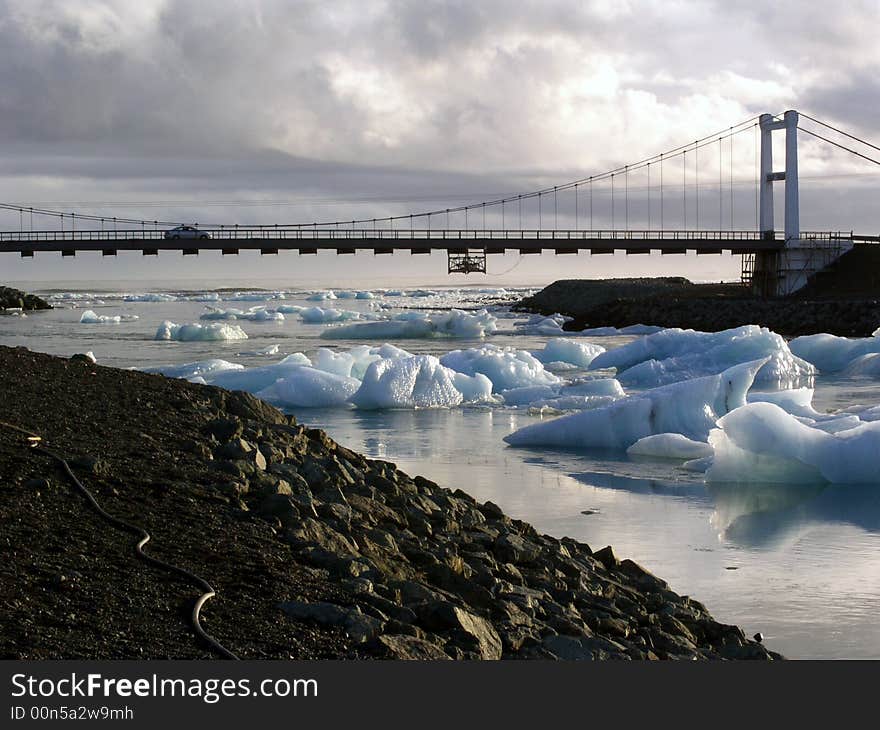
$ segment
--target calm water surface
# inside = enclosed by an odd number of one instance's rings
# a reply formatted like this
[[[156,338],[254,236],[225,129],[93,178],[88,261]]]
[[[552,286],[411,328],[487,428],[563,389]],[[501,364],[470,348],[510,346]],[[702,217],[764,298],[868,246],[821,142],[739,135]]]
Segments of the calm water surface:
[[[296,415],[303,422],[326,429],[336,440],[367,455],[393,461],[410,474],[421,474],[447,487],[463,489],[481,500],[493,500],[513,516],[533,523],[541,532],[580,539],[597,549],[611,543],[619,556],[631,557],[669,582],[673,589],[703,601],[718,620],[740,625],[750,634],[761,630],[768,646],[790,657],[880,658],[880,624],[875,620],[880,603],[880,485],[782,487],[777,485],[706,487],[700,475],[682,470],[678,462],[653,459],[634,460],[619,454],[587,454],[508,448],[501,438],[537,417],[522,411],[484,407],[429,411],[297,410]],[[204,302],[130,303],[104,298],[105,305],[88,305],[100,314],[138,314],[138,321],[113,325],[79,325],[82,309],[63,309],[20,318],[0,317],[0,343],[63,355],[92,349],[101,364],[128,367],[180,363],[218,356],[251,366],[275,360],[238,354],[278,343],[282,354],[330,345],[379,344],[319,340],[323,326],[302,325],[293,314],[283,323],[240,323],[251,338],[243,342],[175,343],[150,340],[161,320],[198,321]],[[880,403],[880,383],[868,380],[818,378],[815,406],[822,411],[859,403]],[[528,350],[544,346],[545,338],[514,334],[511,318],[499,320],[500,333],[489,341]],[[396,341],[411,352],[438,354],[450,349],[475,346],[477,341]],[[428,301],[386,299],[396,306],[445,305],[462,299],[457,295]],[[358,299],[314,304],[365,310],[376,304]],[[616,346],[632,338],[596,338],[605,347]],[[246,308],[260,302],[226,302],[218,306]],[[303,295],[291,294],[287,303],[305,304]],[[467,303],[479,302],[482,296],[472,295]]]

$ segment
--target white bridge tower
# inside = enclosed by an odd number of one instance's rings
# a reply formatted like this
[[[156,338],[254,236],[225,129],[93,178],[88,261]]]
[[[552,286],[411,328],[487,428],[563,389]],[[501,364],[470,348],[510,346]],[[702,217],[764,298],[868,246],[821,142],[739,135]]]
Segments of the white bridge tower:
[[[784,182],[785,203],[784,208],[784,248],[780,251],[757,254],[753,281],[760,293],[771,296],[785,296],[803,287],[811,276],[845,253],[852,246],[830,237],[812,237],[805,239],[801,237],[799,211],[798,146],[798,111],[787,110],[779,121],[770,114],[762,114],[759,119],[760,133],[760,176],[759,183],[760,199],[759,222],[760,231],[766,238],[775,239],[776,233],[774,222],[774,182]],[[772,133],[778,130],[785,130],[785,164],[783,171],[774,171]]]

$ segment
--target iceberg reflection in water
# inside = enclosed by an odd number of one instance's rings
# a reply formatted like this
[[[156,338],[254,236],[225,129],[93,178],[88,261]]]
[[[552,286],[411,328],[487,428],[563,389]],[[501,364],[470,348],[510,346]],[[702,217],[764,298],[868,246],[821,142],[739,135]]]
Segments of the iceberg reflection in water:
[[[793,543],[809,528],[823,523],[849,525],[871,533],[880,534],[880,484],[835,485],[825,484],[803,485],[788,485],[725,484],[708,486],[707,490],[714,505],[712,520],[722,539],[751,547],[772,547]]]

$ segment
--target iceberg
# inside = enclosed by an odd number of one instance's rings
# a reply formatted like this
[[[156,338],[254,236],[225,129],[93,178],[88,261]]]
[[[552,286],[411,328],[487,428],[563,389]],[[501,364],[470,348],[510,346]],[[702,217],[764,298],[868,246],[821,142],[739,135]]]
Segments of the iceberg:
[[[548,341],[543,350],[534,352],[535,357],[545,364],[561,362],[573,365],[579,368],[589,368],[593,360],[601,353],[605,352],[605,348],[599,345],[587,343],[582,343],[566,338],[559,338]]]
[[[695,441],[677,433],[662,433],[645,437],[639,440],[627,449],[627,453],[632,456],[645,456],[659,458],[665,458],[685,460],[694,460],[712,456],[714,449],[707,443]]]
[[[314,293],[307,297],[307,301],[316,301],[333,300],[337,299],[337,295],[333,291],[328,290],[324,291],[319,291]]]
[[[834,433],[805,424],[773,403],[756,401],[723,416],[708,437],[714,452],[713,462],[706,473],[707,482],[797,483],[806,484],[821,482],[842,483],[872,483],[877,481],[877,454],[880,449],[880,421],[868,422]]]
[[[284,314],[276,310],[271,310],[264,307],[252,307],[246,311],[234,308],[226,309],[222,309],[214,307],[207,307],[205,312],[199,317],[203,320],[243,320],[260,322],[269,321],[282,321],[285,319]]]
[[[314,368],[337,374],[362,380],[368,368],[372,363],[384,359],[392,359],[406,357],[412,357],[411,353],[391,345],[386,344],[379,347],[357,346],[345,352],[336,351],[325,348],[320,348],[314,357]]]
[[[876,378],[880,376],[880,352],[872,352],[857,357],[853,360],[844,368],[843,373],[848,376],[856,376]]]
[[[816,366],[823,373],[832,373],[839,372],[847,368],[850,364],[868,354],[880,353],[880,337],[854,338],[841,337],[825,333],[803,336],[791,340],[789,346],[793,353]]]
[[[494,345],[485,345],[479,348],[463,349],[450,351],[440,358],[440,362],[447,367],[470,376],[481,374],[487,376],[492,383],[493,391],[497,393],[527,386],[555,385],[561,382],[559,377],[547,371],[541,362],[529,352],[507,347],[502,348]]]
[[[178,301],[179,297],[174,295],[161,293],[147,293],[143,294],[130,294],[123,297],[124,301],[129,302],[169,302]]]
[[[569,448],[625,450],[641,439],[655,434],[676,433],[695,441],[705,441],[719,418],[746,403],[746,395],[757,373],[766,364],[766,358],[732,367],[721,373],[663,386],[617,400],[606,406],[527,426],[505,437],[505,441],[514,446],[543,446]]]
[[[241,390],[256,394],[277,382],[294,374],[301,368],[311,366],[311,361],[303,353],[294,353],[276,363],[232,371],[225,371],[219,372],[206,379],[210,384],[215,385],[231,390]]]
[[[143,368],[143,372],[155,374],[161,374],[167,377],[184,379],[204,383],[218,373],[231,370],[238,371],[243,371],[245,366],[220,359],[209,359],[177,365],[172,365]]]
[[[270,356],[278,354],[281,346],[277,344],[272,344],[258,350],[239,352],[241,353],[236,353],[241,356]]]
[[[606,396],[622,397],[626,394],[619,381],[614,378],[585,378],[571,382],[563,386],[559,392],[563,395],[570,395],[593,396],[599,395]]]
[[[204,325],[195,323],[189,324],[177,324],[166,320],[158,328],[154,340],[195,341],[207,341],[240,340],[248,338],[247,334],[237,325],[215,323]]]
[[[323,332],[320,336],[325,339],[393,339],[456,338],[482,338],[496,329],[496,318],[484,310],[471,314],[458,310],[452,310],[448,313],[426,314],[419,312],[404,313],[388,321],[379,321],[333,327]]]
[[[319,324],[352,320],[362,320],[360,319],[374,320],[379,319],[378,315],[370,313],[365,313],[349,310],[341,310],[333,308],[322,308],[317,306],[303,309],[299,312],[301,322],[309,324]]]
[[[647,335],[654,334],[661,331],[666,328],[658,326],[640,324],[636,324],[620,328],[606,326],[606,327],[587,328],[573,334],[578,334],[582,336],[603,337],[608,336]]]
[[[336,407],[344,405],[360,386],[360,381],[309,367],[305,365],[298,365],[294,369],[265,388],[254,393],[257,397],[281,407],[305,407],[309,408]]]
[[[134,321],[139,319],[138,315],[129,314],[117,315],[98,315],[92,310],[87,310],[82,313],[79,323],[90,324],[118,324],[122,322]]]
[[[484,376],[466,376],[444,367],[436,357],[427,355],[377,360],[368,367],[359,389],[350,399],[353,404],[362,409],[413,408],[448,408],[456,406],[467,400],[471,402],[491,399],[491,382]]]
[[[617,379],[626,386],[651,387],[718,373],[737,364],[767,357],[766,364],[756,378],[758,384],[781,388],[791,388],[815,374],[815,368],[809,363],[794,355],[782,337],[766,328],[750,325],[713,333],[672,328],[648,335],[620,347],[598,355],[591,363],[592,369],[617,368]]]

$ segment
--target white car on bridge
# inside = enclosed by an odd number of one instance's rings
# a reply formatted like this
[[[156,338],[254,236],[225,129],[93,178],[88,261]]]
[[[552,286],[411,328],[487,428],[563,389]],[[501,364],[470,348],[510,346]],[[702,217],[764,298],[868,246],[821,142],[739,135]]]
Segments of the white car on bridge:
[[[200,230],[194,226],[181,225],[165,232],[163,237],[166,239],[208,239],[211,237],[209,233]]]

